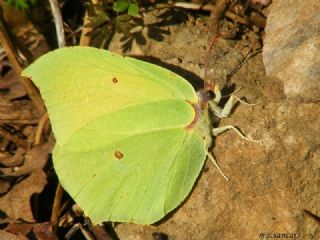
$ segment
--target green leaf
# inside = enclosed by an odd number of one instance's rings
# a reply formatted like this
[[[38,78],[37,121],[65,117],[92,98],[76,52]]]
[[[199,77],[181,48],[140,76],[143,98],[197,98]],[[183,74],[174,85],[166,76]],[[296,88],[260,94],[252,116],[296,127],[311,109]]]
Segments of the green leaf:
[[[134,26],[135,25],[129,22],[130,18],[130,15],[125,14],[123,15],[117,16],[114,20],[115,27],[118,32],[120,32],[124,33],[127,37],[131,35],[130,31]]]
[[[118,22],[129,22],[131,18],[131,16],[127,14],[124,14],[117,16],[116,19]]]
[[[15,5],[17,9],[27,9],[29,7],[27,3],[23,1],[17,1]]]
[[[35,0],[5,0],[5,3],[9,5],[13,6],[18,9],[26,9],[30,7],[31,6],[35,5],[37,1]]]
[[[137,17],[138,13],[139,9],[137,4],[133,3],[131,3],[128,8],[128,14],[135,17],[136,15]]]
[[[14,4],[14,0],[5,0],[5,4],[6,3],[9,5],[13,5]]]
[[[129,5],[129,2],[126,0],[116,0],[113,5],[113,7],[114,11],[118,12],[122,12],[128,9]]]
[[[198,103],[198,98],[193,88],[186,80],[172,72],[158,66],[129,57],[123,57],[110,52],[89,47],[71,47],[57,50],[43,56],[23,71],[22,75],[31,78],[38,88],[47,107],[56,141],[53,153],[53,161],[55,170],[63,187],[91,219],[96,224],[105,221],[130,222],[145,224],[151,224],[161,219],[180,204],[189,194],[200,172],[206,157],[205,141],[197,129],[195,121],[198,117],[194,106]]]

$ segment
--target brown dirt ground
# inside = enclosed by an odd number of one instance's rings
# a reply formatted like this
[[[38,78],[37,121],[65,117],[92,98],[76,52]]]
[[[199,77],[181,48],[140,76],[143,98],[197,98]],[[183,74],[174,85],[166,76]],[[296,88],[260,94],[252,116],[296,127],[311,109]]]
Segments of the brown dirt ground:
[[[167,234],[169,240],[216,239],[259,239],[270,237],[284,236],[300,239],[320,239],[320,224],[303,211],[305,210],[320,216],[319,194],[320,178],[319,172],[320,164],[320,122],[319,118],[320,104],[288,101],[283,94],[282,84],[273,79],[266,77],[261,52],[244,61],[243,53],[249,42],[245,39],[229,40],[219,38],[213,47],[208,63],[208,80],[217,82],[222,86],[227,85],[243,89],[236,94],[256,106],[238,105],[229,118],[224,119],[220,122],[220,126],[233,124],[238,127],[248,136],[262,141],[258,143],[244,141],[231,130],[217,137],[212,150],[225,174],[231,179],[227,183],[210,161],[206,163],[192,192],[184,203],[158,223],[148,226],[120,223],[114,224],[116,233],[120,239],[148,240],[163,239],[159,233]],[[145,19],[150,26],[142,31],[146,40],[145,44],[137,44],[133,41],[132,49],[125,54],[136,55],[143,59],[162,65],[178,73],[191,82],[198,82],[205,77],[205,57],[209,41],[209,33],[205,18],[194,18],[178,11],[166,16],[174,16],[167,24],[151,25],[160,21],[158,16],[164,12],[155,12],[145,14]],[[110,50],[121,53],[123,48],[122,36],[116,35],[111,42]],[[27,111],[23,116],[26,121],[32,121],[32,133],[38,120]],[[227,77],[240,63],[240,67],[227,82]],[[49,150],[45,149],[46,157]]]
[[[263,234],[283,234],[300,239],[320,239],[320,225],[303,211],[308,210],[316,215],[320,213],[319,199],[320,167],[320,121],[318,115],[320,111],[320,105],[315,103],[302,103],[289,101],[283,96],[281,84],[265,76],[261,52],[241,65],[240,69],[233,74],[228,84],[243,88],[237,95],[257,105],[249,106],[241,104],[236,108],[230,117],[221,121],[220,126],[231,124],[237,126],[246,134],[255,139],[261,139],[261,144],[244,141],[231,130],[217,137],[213,151],[221,167],[230,179],[230,183],[224,180],[210,161],[207,162],[189,198],[171,214],[157,224],[150,226],[145,226],[130,224],[116,224],[115,230],[120,239],[155,239],[151,234],[158,232],[167,234],[170,240],[189,239],[252,239],[261,239]],[[204,58],[209,40],[208,28],[200,21],[189,20],[185,23],[163,28],[169,32],[161,42],[148,39],[146,44],[142,46],[135,44],[129,53],[133,54],[158,57],[163,62],[171,65],[172,70],[180,69],[179,73],[191,81],[204,77]],[[209,61],[209,71],[208,78],[222,84],[226,82],[226,76],[244,59],[237,47],[240,41],[227,40],[220,38],[214,46]],[[120,52],[121,44],[117,35],[111,44],[111,50]],[[157,12],[148,16],[152,22]]]

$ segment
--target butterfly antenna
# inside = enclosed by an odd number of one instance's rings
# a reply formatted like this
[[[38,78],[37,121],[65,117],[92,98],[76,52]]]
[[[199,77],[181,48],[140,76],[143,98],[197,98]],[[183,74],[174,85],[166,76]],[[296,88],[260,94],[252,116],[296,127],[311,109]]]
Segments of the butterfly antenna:
[[[228,181],[229,181],[229,179],[223,172],[220,168],[216,160],[210,152],[206,151],[206,153],[209,158],[218,170],[223,177]]]
[[[236,100],[245,105],[252,106],[258,105],[258,103],[249,103],[245,101],[244,101],[236,96],[233,96]]]

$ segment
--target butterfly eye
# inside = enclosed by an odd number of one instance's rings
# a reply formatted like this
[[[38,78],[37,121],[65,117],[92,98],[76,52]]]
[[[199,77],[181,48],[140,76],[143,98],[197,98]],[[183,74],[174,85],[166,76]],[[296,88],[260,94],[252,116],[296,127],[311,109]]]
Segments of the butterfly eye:
[[[215,98],[215,96],[214,92],[210,90],[211,91],[207,91],[205,94],[205,97],[207,101],[211,100]]]
[[[209,90],[210,91],[201,90],[197,92],[198,97],[199,101],[203,102],[207,102],[213,99],[214,99],[215,95],[213,91]]]

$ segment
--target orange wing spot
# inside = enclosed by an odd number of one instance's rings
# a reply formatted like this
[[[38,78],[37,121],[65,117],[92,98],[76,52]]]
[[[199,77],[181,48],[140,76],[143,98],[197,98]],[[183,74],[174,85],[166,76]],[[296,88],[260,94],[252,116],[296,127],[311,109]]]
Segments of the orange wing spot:
[[[114,77],[112,78],[112,82],[116,84],[117,82],[118,84],[118,79]]]
[[[124,155],[122,155],[124,154],[119,151],[116,151],[115,150],[114,155],[118,160],[122,159]]]

